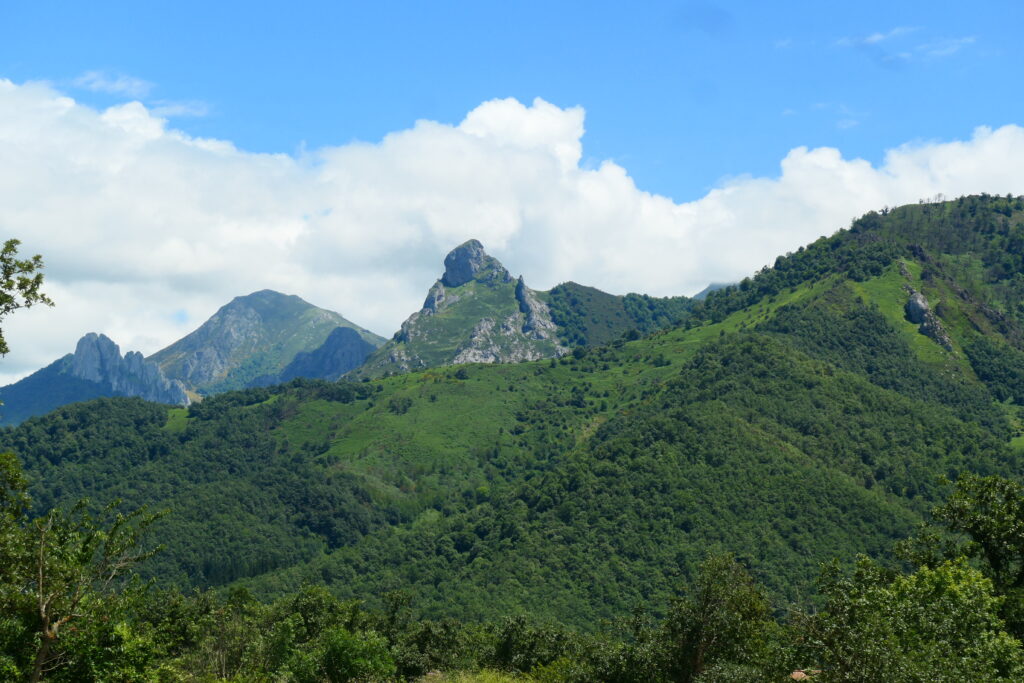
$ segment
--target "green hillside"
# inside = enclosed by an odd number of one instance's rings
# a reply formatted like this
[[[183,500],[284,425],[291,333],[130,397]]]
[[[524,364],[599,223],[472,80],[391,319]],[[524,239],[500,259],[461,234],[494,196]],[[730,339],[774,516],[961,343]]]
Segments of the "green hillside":
[[[1019,477],[1024,468],[1015,438],[1020,430],[1021,310],[1014,306],[1024,252],[1024,201],[977,196],[941,205],[918,205],[866,216],[845,231],[781,258],[773,267],[697,302],[676,327],[631,342],[621,338],[545,361],[438,368],[365,382],[332,384],[308,381],[217,395],[189,408],[171,411],[131,399],[110,399],[68,407],[0,433],[0,446],[19,453],[31,478],[33,503],[41,510],[82,496],[171,509],[154,530],[168,548],[144,567],[147,574],[183,586],[241,585],[266,598],[322,582],[337,596],[375,601],[390,590],[406,590],[425,616],[482,619],[524,610],[587,630],[645,603],[663,609],[677,584],[691,578],[708,551],[733,551],[781,604],[807,602],[820,562],[861,552],[881,557],[943,497],[938,479],[972,472]],[[905,313],[913,291],[930,304],[928,336]]]
[[[19,382],[0,388],[0,424],[7,425],[18,424],[31,416],[44,414],[52,410],[56,406],[74,402],[85,401],[116,393],[108,386],[74,377],[68,371],[71,365],[72,355],[68,354]]]
[[[595,288],[568,282],[555,287],[548,292],[537,293],[549,304],[552,319],[558,327],[558,336],[566,346],[590,345],[595,346],[609,343],[629,332],[645,335],[676,324],[691,307],[690,299],[683,297],[656,298],[645,295],[631,294],[620,296],[609,294]]]
[[[568,281],[547,292],[531,290],[521,277],[516,281],[498,260],[488,255],[478,241],[470,240],[451,251],[445,259],[445,272],[430,289],[422,309],[412,314],[391,340],[381,347],[359,368],[348,374],[351,379],[372,378],[431,368],[470,363],[511,363],[561,357],[573,347],[603,345],[628,334],[632,339],[676,324],[690,308],[691,302],[685,297],[658,298],[635,294],[618,296]]]

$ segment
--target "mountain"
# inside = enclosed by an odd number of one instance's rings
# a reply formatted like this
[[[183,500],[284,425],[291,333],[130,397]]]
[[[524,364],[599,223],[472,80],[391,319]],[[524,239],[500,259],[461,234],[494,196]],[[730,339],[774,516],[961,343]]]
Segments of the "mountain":
[[[337,313],[316,307],[293,295],[285,295],[269,290],[262,290],[246,296],[237,297],[221,308],[195,331],[148,358],[158,364],[168,377],[179,380],[192,391],[205,395],[247,386],[283,372],[299,353],[312,353],[323,345],[334,330],[339,327],[352,329],[359,338],[352,346],[352,353],[357,353],[368,344],[376,349],[384,340],[371,332],[355,325]]]
[[[350,371],[362,365],[366,359],[377,347],[363,338],[354,329],[347,327],[336,327],[328,336],[322,345],[312,351],[300,351],[294,358],[279,374],[261,376],[250,382],[249,386],[266,386],[290,381],[297,378],[320,379],[334,381]]]
[[[409,317],[392,339],[371,356],[359,371],[359,375],[372,376],[454,364],[478,362],[505,363],[559,356],[567,351],[559,342],[548,308],[521,279],[515,280],[498,260],[486,254],[480,242],[470,240],[451,251],[444,260],[445,273],[430,289],[422,309]]]
[[[85,494],[99,504],[113,498],[173,511],[153,527],[165,548],[144,570],[159,581],[181,585],[245,587],[260,597],[280,595],[307,584],[324,584],[339,597],[381,605],[385,594],[405,590],[421,617],[474,620],[525,611],[587,629],[645,606],[665,606],[710,550],[735,552],[781,604],[807,605],[822,562],[859,553],[883,558],[947,493],[942,480],[967,472],[1022,477],[1024,466],[1024,199],[981,196],[867,214],[845,230],[778,258],[773,266],[689,305],[678,324],[634,341],[622,336],[541,361],[437,367],[358,383],[303,380],[211,396],[186,408],[168,408],[133,399],[105,399],[69,406],[0,433],[0,448],[18,452],[31,479],[36,512]],[[516,282],[475,250],[471,280],[441,279],[445,299],[470,285],[469,303],[503,291],[515,300]],[[575,297],[595,310],[613,310],[616,302],[575,286]],[[583,332],[608,334],[584,319]]]
[[[717,291],[728,287],[736,283],[711,283],[706,287],[691,298],[700,301],[706,299],[711,292]]]
[[[510,363],[558,357],[568,352],[571,346],[605,343],[631,330],[641,333],[653,331],[672,323],[687,309],[689,301],[684,297],[661,299],[633,294],[616,296],[569,282],[547,292],[531,290],[521,277],[515,280],[500,262],[487,254],[479,241],[470,240],[452,250],[444,260],[445,272],[429,291],[422,309],[408,318],[394,338],[372,355],[353,376],[374,377],[440,366],[470,363]]]
[[[156,364],[145,360],[140,353],[130,351],[122,357],[118,345],[103,334],[89,333],[80,339],[73,354],[69,354],[16,383],[0,388],[0,400],[4,404],[0,416],[0,425],[16,424],[32,416],[43,415],[62,405],[100,397],[137,396],[150,401],[167,404],[188,405],[189,399],[182,383],[167,379]]]

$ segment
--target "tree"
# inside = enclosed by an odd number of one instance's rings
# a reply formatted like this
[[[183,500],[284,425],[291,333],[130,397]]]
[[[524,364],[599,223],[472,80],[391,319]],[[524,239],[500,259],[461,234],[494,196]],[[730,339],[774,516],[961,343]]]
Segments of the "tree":
[[[119,501],[107,506],[103,512],[115,515],[113,521],[106,529],[97,524],[87,509],[87,501],[83,499],[68,514],[56,508],[43,517],[34,521],[26,531],[30,536],[30,558],[24,591],[34,602],[38,643],[30,677],[33,682],[41,680],[43,673],[61,665],[64,659],[60,644],[63,629],[75,621],[88,619],[115,601],[122,580],[136,564],[153,555],[159,548],[146,550],[140,547],[143,533],[160,515],[147,514],[143,508],[127,514],[117,512]]]
[[[0,674],[6,679],[22,674],[33,683],[68,661],[68,650],[62,647],[66,631],[76,632],[78,623],[94,620],[100,613],[110,616],[123,580],[135,565],[152,555],[157,549],[145,550],[140,546],[144,531],[159,517],[141,509],[128,514],[119,513],[117,500],[102,511],[112,521],[104,526],[94,519],[84,498],[68,511],[54,509],[40,519],[30,520],[26,480],[16,455],[3,452],[0,456]],[[16,259],[18,240],[10,239],[0,251],[0,320],[16,310],[37,304],[52,305],[52,301],[40,291],[43,281],[41,256]],[[124,624],[108,625],[122,646],[132,639]],[[0,355],[10,351],[0,332]]]
[[[760,664],[763,658],[771,621],[768,600],[744,567],[728,554],[710,556],[701,566],[695,586],[689,594],[674,603],[664,624],[664,643],[667,669],[674,681],[693,681],[715,665],[734,664]]]
[[[43,263],[40,254],[27,259],[16,258],[20,241],[16,239],[8,239],[0,252],[0,321],[16,310],[30,307],[37,304],[52,306],[53,302],[40,290],[43,283]],[[0,329],[0,355],[5,355],[10,351]]]
[[[843,576],[836,563],[825,569],[821,586],[826,605],[817,615],[804,619],[802,642],[808,647],[804,656],[827,673],[828,681],[952,681],[975,680],[998,681],[1021,680],[1024,664],[1020,642],[1007,633],[999,612],[1001,598],[994,594],[991,581],[961,558],[905,575],[887,571],[870,560],[861,557],[851,577]]]
[[[27,516],[28,500],[25,490],[26,483],[17,460],[11,453],[0,454],[0,613],[4,614],[0,629],[0,673],[23,672],[28,681],[39,681],[49,672],[66,664],[72,658],[64,643],[64,634],[80,632],[79,621],[87,628],[99,620],[100,615],[109,616],[117,606],[121,584],[134,565],[152,555],[157,549],[143,550],[140,544],[144,531],[158,516],[140,510],[127,514],[117,512],[117,502],[106,507],[103,513],[114,518],[108,527],[100,526],[90,513],[84,500],[67,512],[57,509],[34,521]]]
[[[900,545],[898,554],[920,566],[934,567],[943,562],[962,556],[978,560],[981,571],[992,582],[995,593],[1003,597],[1001,612],[1011,633],[1019,638],[1024,637],[1024,485],[999,476],[980,476],[967,473],[959,478],[953,491],[946,501],[932,510],[932,518],[945,528],[923,527],[916,536]]]

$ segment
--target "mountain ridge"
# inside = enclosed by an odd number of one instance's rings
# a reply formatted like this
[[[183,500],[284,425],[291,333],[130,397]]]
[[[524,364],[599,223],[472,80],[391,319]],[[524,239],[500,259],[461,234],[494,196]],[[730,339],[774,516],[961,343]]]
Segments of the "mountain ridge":
[[[453,249],[444,259],[445,272],[431,285],[421,309],[408,317],[394,337],[369,357],[364,365],[350,373],[351,378],[374,377],[457,364],[520,362],[559,357],[571,351],[572,347],[604,343],[627,333],[642,334],[671,325],[690,305],[686,297],[657,298],[633,294],[618,296],[567,282],[547,292],[530,289],[521,275],[515,279],[497,259],[487,254],[479,240],[471,239]]]
[[[28,472],[47,472],[32,493],[44,508],[66,491],[172,508],[159,531],[169,547],[147,570],[157,578],[202,586],[242,586],[265,598],[321,582],[338,596],[379,604],[388,591],[408,590],[425,617],[485,618],[524,609],[582,627],[627,615],[639,603],[667,604],[677,582],[690,578],[708,548],[735,552],[781,603],[802,603],[822,561],[859,552],[878,557],[910,531],[942,494],[938,478],[964,473],[1024,475],[1020,379],[1024,374],[1024,353],[1014,343],[1020,313],[1009,308],[1018,271],[1000,265],[1019,256],[1005,245],[1024,235],[1024,199],[967,198],[959,206],[909,207],[857,220],[852,229],[779,258],[775,265],[692,306],[679,324],[636,340],[619,337],[545,361],[436,367],[363,383],[306,381],[220,394],[181,410],[116,398],[68,407],[0,433],[0,445],[21,452]],[[949,350],[908,317],[909,288],[924,296],[952,343]],[[938,234],[906,237],[905,225],[925,219]],[[971,250],[957,249],[990,226],[989,236]],[[594,307],[617,302],[594,295]],[[983,268],[985,277],[957,278]]]

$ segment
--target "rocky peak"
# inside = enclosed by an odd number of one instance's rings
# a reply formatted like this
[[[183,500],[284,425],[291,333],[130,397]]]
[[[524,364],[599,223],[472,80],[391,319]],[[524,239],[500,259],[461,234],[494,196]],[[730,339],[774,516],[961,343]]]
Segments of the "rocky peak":
[[[103,382],[117,366],[121,360],[120,350],[117,344],[103,334],[88,333],[78,341],[72,362],[71,374],[76,377],[95,382]]]
[[[155,402],[186,405],[190,402],[185,389],[180,382],[167,379],[157,364],[146,360],[137,352],[129,352],[122,357],[118,345],[103,334],[89,333],[80,339],[71,360],[69,373],[74,377],[107,386],[116,394],[139,397]]]
[[[507,283],[512,281],[512,277],[500,262],[487,254],[479,240],[471,239],[452,250],[444,260],[445,272],[441,280],[442,284],[447,287],[458,287],[475,279],[479,281]]]

